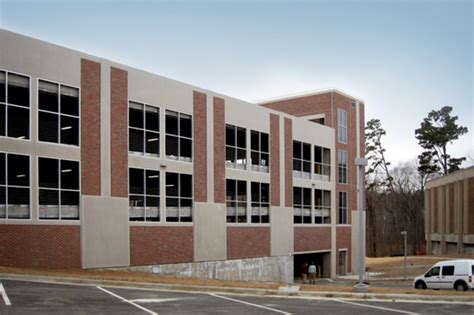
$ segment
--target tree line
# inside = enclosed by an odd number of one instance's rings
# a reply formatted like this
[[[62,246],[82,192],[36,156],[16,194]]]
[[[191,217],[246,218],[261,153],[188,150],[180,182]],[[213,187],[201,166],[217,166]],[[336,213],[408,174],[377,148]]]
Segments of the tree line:
[[[439,176],[448,174],[459,169],[465,157],[454,158],[447,151],[447,145],[451,143],[468,132],[467,128],[457,124],[458,116],[452,116],[452,107],[446,106],[438,110],[431,110],[415,131],[415,136],[423,151],[416,159],[392,167],[386,156],[386,150],[383,145],[383,138],[386,134],[379,119],[372,119],[367,122],[365,130],[365,142],[366,156],[369,162],[366,172],[366,250],[367,256],[384,256],[399,255],[403,253],[403,238],[401,231],[408,231],[408,253],[413,255],[425,252],[424,191],[427,180]]]

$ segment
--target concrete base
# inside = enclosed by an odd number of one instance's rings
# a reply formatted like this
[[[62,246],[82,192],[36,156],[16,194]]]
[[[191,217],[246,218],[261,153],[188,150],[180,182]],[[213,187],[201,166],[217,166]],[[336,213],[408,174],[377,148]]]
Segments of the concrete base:
[[[129,267],[128,269],[133,271],[148,272],[166,275],[172,275],[184,277],[189,277],[205,279],[235,280],[248,281],[267,281],[289,283],[294,283],[293,268],[293,256],[276,256],[274,257],[266,257],[245,259],[214,261],[158,265]]]
[[[358,284],[353,287],[353,292],[362,293],[367,293],[368,291],[369,286],[364,284],[360,285],[361,284]]]

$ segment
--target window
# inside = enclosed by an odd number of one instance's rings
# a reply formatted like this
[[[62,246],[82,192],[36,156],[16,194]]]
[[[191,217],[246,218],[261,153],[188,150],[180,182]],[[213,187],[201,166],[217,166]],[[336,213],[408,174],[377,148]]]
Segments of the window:
[[[28,77],[4,71],[0,71],[0,136],[10,137],[20,139],[29,139],[30,129],[30,80]]]
[[[133,168],[129,168],[129,221],[160,221],[160,171],[148,170]]]
[[[226,125],[226,166],[229,167],[241,169],[246,169],[247,162],[246,153],[246,129],[238,127],[231,125]]]
[[[316,146],[314,148],[314,170],[315,178],[318,179],[326,181],[330,181],[330,168],[331,164],[330,153],[330,149],[322,147]]]
[[[311,172],[311,145],[309,144],[296,141],[293,141],[293,173],[295,177],[310,178]]]
[[[29,156],[3,153],[0,153],[0,219],[30,219],[30,161]]]
[[[159,108],[156,107],[134,102],[129,102],[129,152],[148,155],[159,156],[160,137],[159,130]]]
[[[438,267],[433,267],[433,268],[429,270],[427,274],[425,274],[425,277],[439,276],[441,267],[437,266]]]
[[[293,196],[294,218],[294,223],[300,223],[311,224],[311,210],[312,206],[311,193],[311,189],[309,188],[293,187]]]
[[[347,192],[339,192],[339,224],[346,224],[348,223],[347,218]]]
[[[66,160],[61,160],[50,158],[38,158],[38,176],[39,198],[39,218],[53,220],[75,220],[79,219],[79,202],[80,198],[79,183],[79,162]]]
[[[39,141],[58,143],[79,146],[79,89],[59,84],[40,80],[38,87],[38,137]]]
[[[192,160],[192,116],[172,111],[166,110],[166,157],[170,159],[191,162]]]
[[[347,113],[345,110],[339,109],[338,110],[338,139],[340,143],[347,143]]]
[[[347,163],[348,159],[347,155],[347,151],[343,150],[338,150],[338,182],[341,183],[346,183],[348,182],[347,173]]]
[[[269,184],[265,183],[251,182],[251,223],[269,223]]]
[[[454,274],[455,266],[451,265],[452,266],[443,266],[442,269],[442,276],[454,276]]]
[[[269,137],[267,133],[258,132],[251,130],[251,167],[253,171],[269,172]]]
[[[227,179],[226,182],[226,194],[227,216],[227,222],[243,223],[247,222],[247,192],[246,181]]]
[[[314,223],[319,224],[331,224],[331,191],[315,189],[314,191],[315,201],[314,219]]]
[[[166,172],[166,218],[167,222],[192,222],[192,175]]]

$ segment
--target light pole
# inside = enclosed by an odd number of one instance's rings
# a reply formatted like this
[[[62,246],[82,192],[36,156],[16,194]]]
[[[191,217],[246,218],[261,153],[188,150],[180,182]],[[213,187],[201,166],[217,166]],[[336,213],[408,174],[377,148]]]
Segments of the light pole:
[[[407,278],[407,231],[401,231],[401,235],[403,235],[404,239],[404,279],[406,282]]]
[[[359,240],[359,281],[355,287],[354,286],[355,291],[362,292],[368,292],[368,286],[364,283],[363,278],[365,271],[365,233],[363,216],[364,212],[363,205],[363,195],[364,197],[363,188],[363,179],[365,175],[365,167],[368,163],[368,160],[365,158],[356,158],[355,163],[358,167],[359,171],[358,182],[358,206]]]

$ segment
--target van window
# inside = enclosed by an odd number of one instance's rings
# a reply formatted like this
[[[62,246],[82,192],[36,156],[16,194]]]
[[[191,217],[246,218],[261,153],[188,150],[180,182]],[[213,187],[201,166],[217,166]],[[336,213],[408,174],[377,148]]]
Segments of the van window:
[[[440,267],[433,267],[430,271],[426,273],[425,277],[439,276],[440,272]]]
[[[444,266],[442,269],[442,276],[453,276],[454,274],[454,266]]]

